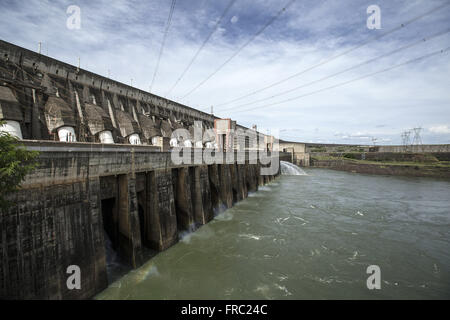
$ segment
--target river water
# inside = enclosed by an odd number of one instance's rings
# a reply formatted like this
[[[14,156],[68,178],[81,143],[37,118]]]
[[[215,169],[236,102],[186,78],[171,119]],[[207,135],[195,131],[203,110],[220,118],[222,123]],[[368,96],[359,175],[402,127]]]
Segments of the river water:
[[[282,176],[218,216],[211,222],[185,237],[177,244],[156,256],[140,268],[130,272],[112,284],[95,298],[100,299],[393,299],[450,299],[450,182],[421,178],[374,176],[320,169],[304,169],[306,175]],[[368,290],[366,283],[369,276],[366,272],[369,265],[378,265],[381,272],[381,289]]]

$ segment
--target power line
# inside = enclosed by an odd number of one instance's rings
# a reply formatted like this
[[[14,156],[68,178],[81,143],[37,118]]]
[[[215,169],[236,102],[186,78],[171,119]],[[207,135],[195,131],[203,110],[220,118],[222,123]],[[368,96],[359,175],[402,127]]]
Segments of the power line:
[[[167,36],[170,26],[176,2],[176,0],[172,0],[172,1],[166,26],[164,33],[163,38],[158,57],[152,80],[150,87],[150,92],[152,88],[156,77],[156,76],[159,66],[161,57],[163,52]]]
[[[239,110],[235,112],[242,112],[265,108],[284,103],[292,101],[321,92],[338,87],[357,81],[373,76],[377,74],[383,73],[391,70],[405,65],[411,63],[424,59],[434,56],[440,53],[444,53],[450,49],[448,46],[447,48],[436,51],[407,61],[375,72],[350,80],[343,82],[324,88],[314,91],[298,96],[273,103],[257,107]]]
[[[257,32],[246,42],[234,53],[226,60],[214,71],[205,79],[202,81],[197,85],[181,98],[182,100],[191,94],[210,79],[227,64],[235,57],[246,47],[258,36],[268,27],[291,5],[292,5],[295,0],[289,0],[287,4],[274,16]]]
[[[449,0],[447,2],[424,13],[411,19],[388,31],[363,42],[341,53],[331,57],[326,60],[321,62],[301,71],[294,74],[288,77],[273,83],[267,86],[244,95],[224,103],[216,105],[221,106],[226,105],[253,95],[285,82],[293,78],[305,73],[318,67],[326,64],[337,59],[338,58],[358,49],[373,41],[378,40],[392,33],[397,31],[418,20],[432,13],[442,9],[450,4]]]
[[[235,2],[237,0],[231,0],[225,9],[214,27],[208,35],[189,63],[175,83],[166,94],[166,98],[173,90],[181,80],[190,68],[198,56],[212,36],[216,31],[220,25],[223,19]]]
[[[350,67],[330,75],[321,78],[281,92],[277,94],[264,98],[256,100],[229,108],[223,109],[220,111],[226,111],[249,105],[268,100],[297,90],[329,79],[344,73],[362,66],[373,62],[380,59],[391,55],[406,49],[420,44],[424,42],[440,36],[450,32],[450,28],[429,36],[401,47],[389,52]]]

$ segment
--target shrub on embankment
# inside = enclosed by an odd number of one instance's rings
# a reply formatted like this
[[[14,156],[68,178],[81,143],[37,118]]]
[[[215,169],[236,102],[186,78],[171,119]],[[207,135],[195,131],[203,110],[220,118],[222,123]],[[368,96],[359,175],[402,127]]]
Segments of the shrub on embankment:
[[[8,194],[18,189],[25,176],[33,170],[37,166],[36,159],[39,153],[35,151],[30,151],[26,149],[20,144],[18,139],[6,132],[0,132],[0,211],[5,210],[9,207],[11,203],[6,198]],[[2,121],[0,121],[0,126],[4,125]]]

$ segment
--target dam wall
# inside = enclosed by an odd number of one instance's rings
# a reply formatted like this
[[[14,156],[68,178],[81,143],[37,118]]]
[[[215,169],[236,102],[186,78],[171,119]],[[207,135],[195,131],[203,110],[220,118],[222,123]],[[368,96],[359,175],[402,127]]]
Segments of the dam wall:
[[[225,160],[212,164],[203,163],[188,165],[176,165],[172,160],[172,152],[161,152],[159,148],[151,146],[115,145],[92,143],[67,143],[47,141],[23,141],[27,149],[40,151],[38,168],[28,175],[18,191],[9,195],[12,206],[0,215],[0,258],[0,299],[84,299],[92,297],[107,287],[108,281],[105,244],[107,235],[115,252],[134,269],[145,263],[143,253],[144,248],[161,251],[177,243],[181,232],[192,231],[213,219],[215,215],[248,196],[249,192],[256,192],[259,186],[271,181],[279,172],[269,176],[260,174],[261,164],[249,154],[241,161],[226,163],[227,153],[215,154]],[[66,283],[69,276],[66,269],[72,265],[78,266],[81,271],[81,289],[69,289]]]
[[[195,121],[201,121],[204,129],[214,128],[215,116],[119,82],[32,51],[0,40],[0,119],[10,122],[20,134],[20,139],[33,140],[52,140],[56,141],[103,142],[108,137],[108,143],[156,145],[155,138],[162,137],[170,138],[172,131],[181,128],[192,131]],[[62,136],[60,128],[70,128],[71,137]]]

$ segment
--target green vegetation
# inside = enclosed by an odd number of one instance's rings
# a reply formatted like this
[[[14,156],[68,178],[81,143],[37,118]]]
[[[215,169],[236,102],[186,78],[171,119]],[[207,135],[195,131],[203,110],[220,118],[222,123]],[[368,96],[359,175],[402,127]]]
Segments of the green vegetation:
[[[354,147],[350,149],[350,152],[359,152],[361,153],[365,151],[364,148],[354,148]]]
[[[310,162],[313,167],[322,167],[353,172],[373,174],[397,175],[410,176],[417,176],[439,178],[446,179],[450,179],[450,161],[448,155],[439,155],[439,157],[432,153],[385,153],[372,152],[364,154],[360,153],[340,153],[310,154]]]
[[[423,161],[395,161],[389,160],[391,161],[369,160],[360,160],[360,154],[344,154],[343,157],[334,156],[328,155],[327,156],[317,155],[311,156],[311,160],[322,161],[344,161],[348,163],[363,164],[372,164],[382,166],[394,165],[395,166],[404,166],[427,167],[445,167],[450,168],[450,161],[439,161],[435,162]]]
[[[410,166],[417,166],[422,167],[426,166],[441,167],[450,167],[450,164],[442,163],[441,162],[435,163],[416,162],[406,161],[380,161],[360,160],[349,160],[355,163],[369,164],[384,165],[389,165]]]
[[[342,157],[349,159],[354,159],[356,160],[361,159],[361,154],[359,153],[346,153],[342,155],[344,156]]]
[[[327,151],[326,147],[322,146],[320,147],[314,147],[311,149],[310,150],[311,153],[326,152],[327,152]]]
[[[32,151],[26,150],[23,146],[18,143],[18,139],[5,132],[0,132],[0,210],[5,210],[12,204],[6,200],[6,196],[10,193],[18,189],[20,184],[28,173],[29,173],[38,165],[36,160],[39,153],[36,151]],[[0,127],[5,123],[0,120]]]
[[[323,160],[344,160],[342,159],[344,158],[335,156],[327,155],[311,155],[311,159],[314,160],[320,161]]]

